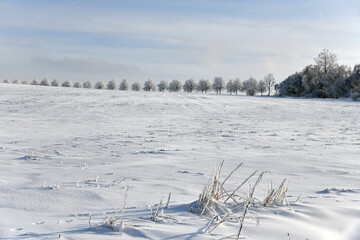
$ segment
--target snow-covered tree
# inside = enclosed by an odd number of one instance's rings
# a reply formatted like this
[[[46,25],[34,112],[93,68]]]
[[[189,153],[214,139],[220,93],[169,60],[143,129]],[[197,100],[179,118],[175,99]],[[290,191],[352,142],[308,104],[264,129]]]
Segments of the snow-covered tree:
[[[251,77],[249,79],[244,81],[243,86],[243,88],[247,95],[254,96],[258,91],[258,81],[255,79]]]
[[[159,92],[164,92],[164,91],[169,89],[169,85],[167,81],[163,80],[162,79],[158,85],[157,85]]]
[[[182,85],[182,83],[178,80],[174,79],[176,80],[172,80],[172,81],[169,85],[169,91],[172,92],[177,92],[181,91]]]
[[[144,82],[143,90],[146,91],[154,91],[156,90],[156,86],[155,85],[151,79],[148,79],[148,80]]]
[[[215,77],[213,83],[212,88],[217,94],[221,94],[221,92],[225,87],[225,83],[222,77]]]
[[[108,82],[107,87],[108,90],[117,90],[118,86],[117,88],[117,84],[115,80],[113,78],[112,80]]]
[[[90,90],[93,86],[92,82],[88,81],[87,81],[83,83],[83,88],[90,88]]]
[[[77,83],[74,83],[73,87],[76,88],[82,88],[82,84],[79,82],[75,82]]]
[[[190,80],[186,80],[183,86],[184,91],[190,93],[195,90],[196,90],[197,85],[196,84],[194,80],[195,79],[188,79]]]
[[[16,79],[11,83],[15,84],[19,84],[21,82],[17,79]]]
[[[237,96],[239,90],[240,91],[241,91],[243,86],[243,84],[240,80],[239,78],[236,78],[233,83],[233,89],[232,91],[236,93]]]
[[[37,79],[33,79],[33,82],[32,80],[31,85],[39,85],[39,81]]]
[[[232,94],[232,93],[234,89],[234,84],[233,80],[230,79],[227,83],[226,85],[226,89],[228,93]]]
[[[44,78],[40,83],[40,85],[45,86],[50,86],[51,85],[50,81],[46,78]]]
[[[60,82],[56,79],[55,79],[51,82],[51,86],[58,87],[60,86]]]
[[[266,87],[268,91],[268,95],[269,97],[271,93],[271,89],[274,87],[275,83],[275,80],[273,74],[266,74],[268,75],[264,76],[264,79]]]
[[[333,53],[332,53],[327,49],[323,49],[319,54],[317,58],[314,59],[315,63],[316,61],[316,66],[318,67],[319,73],[321,76],[325,75],[331,70],[337,67],[337,56]]]
[[[29,85],[29,82],[27,80],[23,80],[22,83],[24,85]]]
[[[141,91],[141,87],[142,87],[140,83],[138,82],[136,82],[132,84],[131,89],[134,91]]]
[[[264,80],[260,80],[258,84],[258,90],[261,94],[262,95],[263,95],[263,91],[264,93],[267,89],[267,88],[266,84]]]
[[[201,79],[197,85],[197,90],[202,92],[203,93],[207,93],[207,90],[208,92],[211,88],[211,84],[209,80]]]
[[[68,80],[67,80],[62,83],[62,87],[72,87],[72,82]]]
[[[125,77],[120,84],[119,90],[125,91],[129,90],[129,84],[127,79]]]
[[[96,82],[96,83],[94,87],[94,89],[105,89],[105,84],[104,86],[103,82],[100,81]]]

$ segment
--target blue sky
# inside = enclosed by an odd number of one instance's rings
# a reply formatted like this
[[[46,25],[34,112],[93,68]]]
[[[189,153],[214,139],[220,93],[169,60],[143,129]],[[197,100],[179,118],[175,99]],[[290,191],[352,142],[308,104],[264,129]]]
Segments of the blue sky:
[[[114,79],[119,81],[123,78],[127,78],[131,81],[144,81],[149,78],[155,81],[178,79],[183,81],[191,78],[198,79],[203,78],[212,80],[216,76],[221,76],[225,79],[238,77],[243,80],[252,77],[260,79],[268,73],[273,73],[278,82],[309,64],[313,63],[313,59],[325,47],[338,55],[339,63],[352,66],[360,61],[359,53],[360,49],[360,1],[355,0],[349,1],[247,1],[243,0],[223,1],[210,0],[190,1],[161,1],[81,0],[42,1],[38,0],[0,0],[0,79],[26,79],[43,78],[78,81],[107,81]]]

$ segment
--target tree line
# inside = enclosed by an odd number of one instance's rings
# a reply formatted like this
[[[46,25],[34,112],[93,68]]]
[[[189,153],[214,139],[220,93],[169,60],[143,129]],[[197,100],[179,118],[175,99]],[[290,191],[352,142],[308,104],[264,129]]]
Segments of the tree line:
[[[342,98],[350,97],[354,100],[360,100],[360,64],[355,65],[353,69],[348,66],[338,64],[336,54],[332,53],[327,49],[323,49],[314,60],[315,63],[307,66],[301,71],[291,75],[279,84],[275,86],[279,96],[301,97],[314,98]]]
[[[275,80],[272,74],[267,74],[264,79],[259,81],[252,77],[242,82],[239,78],[231,79],[226,83],[222,77],[215,77],[213,81],[202,79],[197,82],[193,79],[186,80],[184,84],[178,80],[173,80],[170,82],[162,79],[157,85],[150,79],[146,80],[142,85],[140,82],[129,83],[127,79],[123,79],[119,85],[115,80],[110,80],[106,85],[100,81],[96,82],[94,86],[89,80],[82,83],[76,82],[73,84],[68,80],[61,83],[57,80],[50,81],[45,77],[41,82],[36,79],[29,83],[27,80],[21,82],[21,84],[60,87],[88,88],[101,89],[116,90],[129,91],[127,90],[138,91],[156,91],[162,92],[166,91],[173,92],[178,92],[182,90],[189,93],[194,92],[199,92],[206,93],[212,90],[219,94],[223,93],[225,91],[231,94],[238,94],[240,91],[252,96],[258,93],[270,95],[275,84]],[[11,83],[17,84],[20,84],[20,80],[15,80]],[[6,78],[2,83],[10,83]]]

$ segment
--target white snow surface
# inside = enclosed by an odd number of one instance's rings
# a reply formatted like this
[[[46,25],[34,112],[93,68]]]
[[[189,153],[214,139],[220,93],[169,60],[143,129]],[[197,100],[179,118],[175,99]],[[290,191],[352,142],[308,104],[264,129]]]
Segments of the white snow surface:
[[[219,239],[237,234],[240,224],[235,221],[222,224],[211,234],[204,232],[211,218],[189,211],[189,204],[197,200],[217,161],[224,160],[223,173],[224,177],[241,162],[245,163],[226,183],[228,189],[233,189],[255,170],[267,170],[255,192],[258,198],[265,196],[270,180],[275,187],[285,178],[289,180],[288,198],[293,211],[286,205],[249,209],[241,235],[242,239],[288,239],[288,233],[291,239],[360,239],[360,103],[346,100],[293,99],[270,97],[253,97],[229,95],[114,91],[0,84],[0,239]],[[170,192],[172,196],[168,209],[164,209],[164,214],[175,220],[151,222],[149,204],[157,204],[162,198],[165,203]],[[101,225],[109,216],[120,216],[127,185],[129,188],[123,228],[111,230]],[[242,191],[247,192],[250,185],[246,185]],[[92,228],[88,226],[90,213]]]

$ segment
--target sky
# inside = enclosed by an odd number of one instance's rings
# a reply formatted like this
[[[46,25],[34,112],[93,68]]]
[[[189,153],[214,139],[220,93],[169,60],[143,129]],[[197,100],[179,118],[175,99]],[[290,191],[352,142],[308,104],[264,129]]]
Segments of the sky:
[[[212,80],[218,76],[228,79],[239,78],[243,80],[253,77],[259,80],[269,73],[273,74],[276,81],[280,82],[292,73],[302,70],[306,65],[314,63],[313,59],[325,48],[338,55],[338,62],[352,67],[360,62],[360,1],[356,0],[330,1],[302,0],[253,1],[247,0],[184,0],[180,1],[170,0],[56,0],[0,0],[0,79],[39,80],[43,78],[76,81],[103,81],[127,79],[131,82],[138,81],[143,82],[150,78],[154,81],[178,79],[184,81],[191,78]]]

